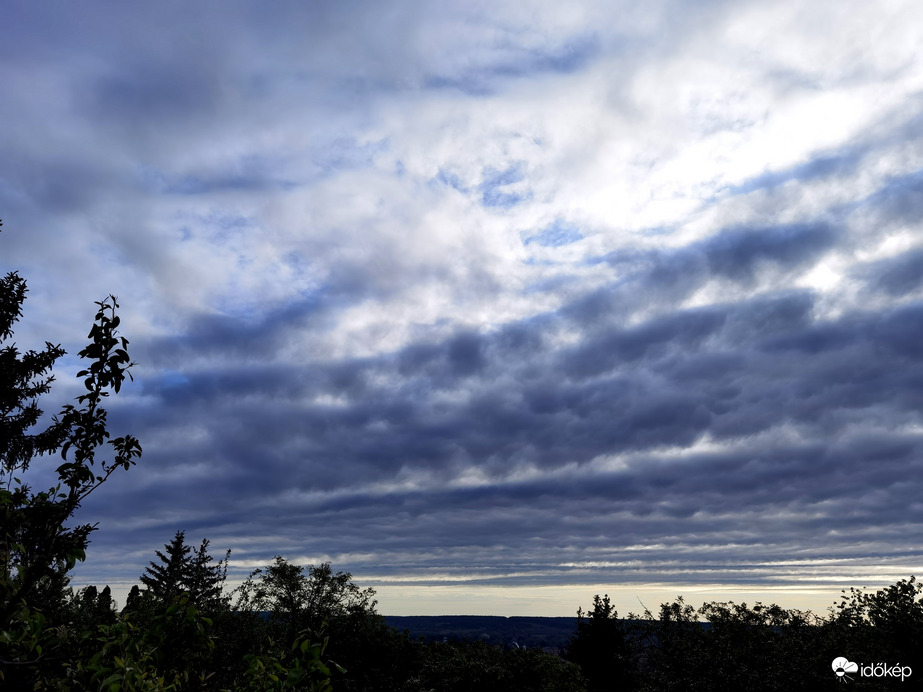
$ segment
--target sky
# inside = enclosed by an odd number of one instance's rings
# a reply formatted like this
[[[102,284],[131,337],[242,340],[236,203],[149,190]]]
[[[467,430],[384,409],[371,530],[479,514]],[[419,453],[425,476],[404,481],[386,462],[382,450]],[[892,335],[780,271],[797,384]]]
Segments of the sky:
[[[110,584],[118,598],[179,529],[194,546],[206,536],[217,559],[230,547],[230,584],[279,555],[303,565],[328,561],[377,591],[382,614],[572,615],[605,591],[622,614],[683,596],[695,606],[707,600],[761,601],[825,612],[845,587],[882,587],[923,571],[923,19],[923,5],[912,2],[421,2],[6,2],[0,23],[0,272],[19,271],[30,289],[14,339],[20,349],[62,344],[53,392],[40,403],[49,415],[81,393],[78,358],[99,299],[115,294],[135,376],[109,403],[110,432],[138,436],[145,453],[137,466],[112,478],[85,502],[76,519],[100,524],[73,584]],[[53,479],[52,459],[32,465],[33,482]]]

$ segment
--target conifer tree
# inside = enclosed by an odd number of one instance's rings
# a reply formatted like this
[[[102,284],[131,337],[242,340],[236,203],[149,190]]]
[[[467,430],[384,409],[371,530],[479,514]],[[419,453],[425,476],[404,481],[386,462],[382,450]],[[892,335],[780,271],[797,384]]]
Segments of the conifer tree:
[[[209,540],[204,538],[198,548],[192,555],[188,563],[188,569],[185,585],[191,601],[200,607],[216,605],[223,597],[223,586],[226,579],[227,565],[231,551],[227,550],[224,558],[213,565],[213,558],[208,552]]]
[[[142,595],[140,589],[137,584],[132,586],[127,597],[125,606],[122,612],[125,613],[129,613],[139,611],[142,605]]]
[[[168,601],[173,599],[186,589],[186,583],[190,560],[189,555],[191,548],[185,544],[185,531],[177,531],[172,541],[164,546],[166,553],[159,550],[155,551],[160,563],[151,561],[140,579],[150,593],[159,600]]]
[[[208,552],[209,540],[205,538],[194,552],[185,542],[185,531],[177,531],[172,541],[165,545],[165,551],[155,551],[159,562],[151,561],[140,578],[150,595],[161,601],[170,601],[182,593],[186,594],[191,604],[197,607],[214,606],[221,600],[230,550],[226,553],[225,558],[213,564],[213,558]]]

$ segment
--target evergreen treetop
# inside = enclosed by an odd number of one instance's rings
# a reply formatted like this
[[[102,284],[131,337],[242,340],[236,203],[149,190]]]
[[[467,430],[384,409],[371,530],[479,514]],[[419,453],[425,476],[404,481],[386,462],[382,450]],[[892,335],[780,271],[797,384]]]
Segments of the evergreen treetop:
[[[190,602],[199,607],[217,604],[223,597],[223,586],[226,578],[227,564],[230,554],[228,549],[224,558],[215,564],[208,551],[209,541],[206,537],[195,551],[185,543],[185,531],[179,530],[169,543],[164,545],[164,551],[155,551],[158,561],[151,561],[140,578],[149,593],[156,599],[164,602],[173,600],[181,594],[185,593]]]

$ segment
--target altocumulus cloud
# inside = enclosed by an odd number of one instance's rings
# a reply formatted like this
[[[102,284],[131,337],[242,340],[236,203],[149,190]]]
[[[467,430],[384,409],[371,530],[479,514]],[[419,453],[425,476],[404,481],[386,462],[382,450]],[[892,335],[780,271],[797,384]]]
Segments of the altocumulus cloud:
[[[825,587],[905,576],[923,565],[923,239],[923,117],[920,10],[912,4],[804,3],[647,3],[507,4],[487,13],[466,3],[302,3],[74,8],[11,2],[0,35],[4,135],[0,160],[1,270],[20,269],[32,288],[18,343],[61,342],[75,354],[97,298],[117,293],[137,365],[135,383],[111,404],[112,428],[136,433],[145,447],[143,463],[91,499],[82,511],[100,526],[81,580],[127,585],[178,527],[232,549],[235,577],[281,553],[295,560],[329,560],[381,589],[408,584],[477,586],[707,584],[769,588]],[[57,405],[78,392],[64,380],[78,365],[70,356],[58,378]]]

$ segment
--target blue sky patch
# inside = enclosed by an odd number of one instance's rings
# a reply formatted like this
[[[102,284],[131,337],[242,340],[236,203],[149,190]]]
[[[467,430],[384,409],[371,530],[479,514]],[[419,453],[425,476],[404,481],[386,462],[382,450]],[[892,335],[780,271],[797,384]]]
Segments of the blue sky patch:
[[[484,171],[484,178],[478,189],[482,195],[482,204],[487,207],[508,209],[532,197],[530,192],[517,192],[504,188],[524,180],[524,175],[521,169],[521,165],[516,163],[501,171],[488,166]]]
[[[543,247],[559,247],[571,244],[583,239],[584,235],[575,227],[567,224],[559,219],[535,234],[527,235],[523,235],[523,244],[527,246],[534,243]]]
[[[453,188],[458,191],[466,193],[467,189],[459,177],[459,176],[441,167],[435,177],[435,181]]]

